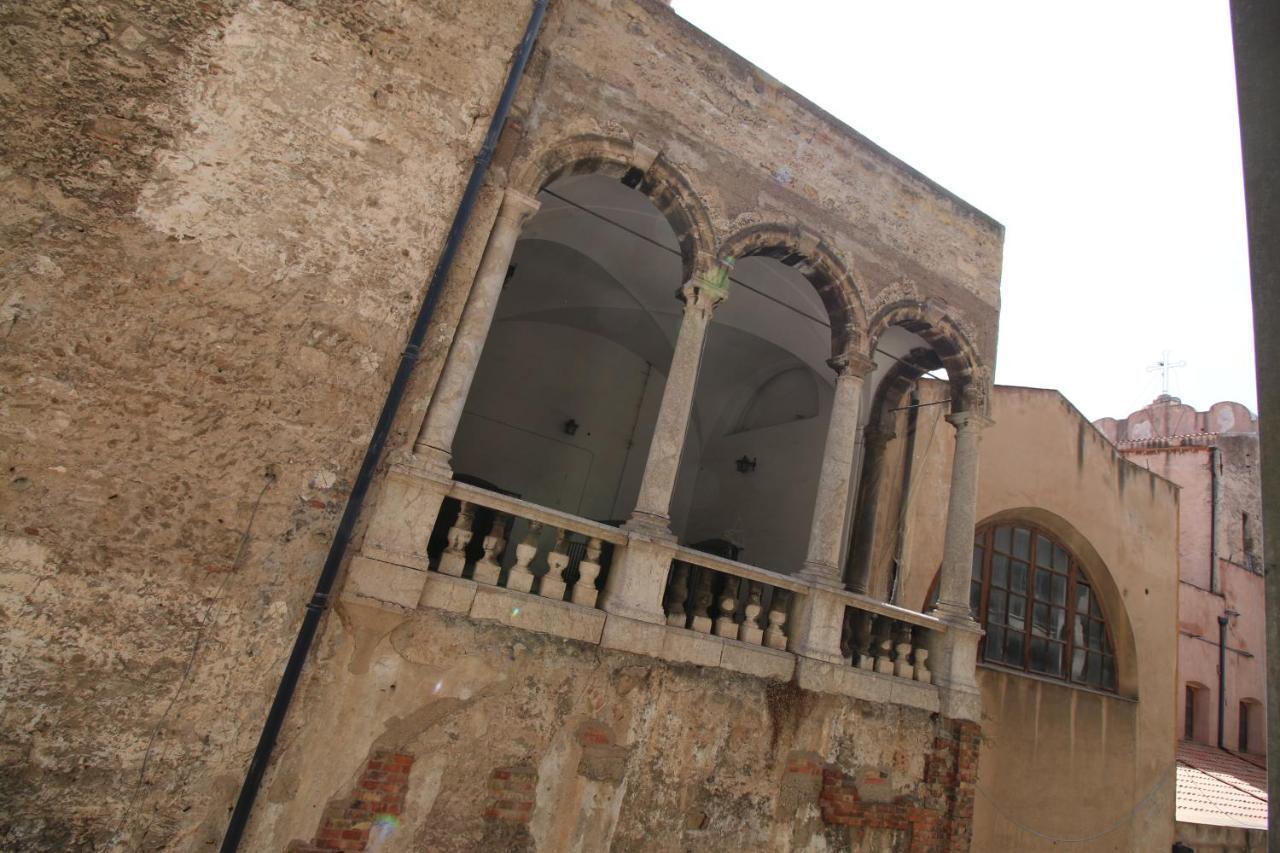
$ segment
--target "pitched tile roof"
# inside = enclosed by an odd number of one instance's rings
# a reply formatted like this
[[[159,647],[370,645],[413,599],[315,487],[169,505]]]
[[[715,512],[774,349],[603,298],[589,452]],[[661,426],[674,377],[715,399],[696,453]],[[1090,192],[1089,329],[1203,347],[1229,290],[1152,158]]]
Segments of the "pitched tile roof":
[[[1245,758],[1229,751],[1183,741],[1177,747],[1176,820],[1180,822],[1263,829],[1267,827],[1266,771],[1253,757]]]

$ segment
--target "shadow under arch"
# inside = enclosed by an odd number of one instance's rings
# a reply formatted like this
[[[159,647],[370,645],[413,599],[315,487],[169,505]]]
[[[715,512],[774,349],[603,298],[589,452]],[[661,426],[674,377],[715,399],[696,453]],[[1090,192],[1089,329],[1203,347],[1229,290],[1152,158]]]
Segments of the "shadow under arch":
[[[646,196],[669,223],[677,239],[682,260],[683,281],[689,281],[710,273],[714,265],[715,234],[710,215],[701,199],[685,176],[658,152],[643,145],[621,138],[592,135],[584,135],[560,141],[532,154],[523,165],[515,170],[514,188],[532,197],[559,178],[578,175],[594,174],[617,179],[622,183]]]
[[[979,410],[986,408],[988,373],[969,337],[939,303],[925,299],[905,299],[890,303],[877,311],[871,319],[869,325],[870,346],[873,350],[882,335],[891,327],[900,327],[917,335],[927,343],[941,361],[947,372],[950,386],[953,412]]]
[[[863,345],[867,328],[865,301],[846,265],[832,248],[817,235],[798,227],[767,223],[761,223],[741,229],[724,240],[716,253],[721,263],[730,265],[737,259],[756,256],[772,258],[794,269],[812,285],[822,300],[830,321],[833,358]]]
[[[994,525],[1024,522],[1038,526],[1054,536],[1076,557],[1094,592],[1100,599],[1107,628],[1110,633],[1116,661],[1117,693],[1122,696],[1137,700],[1139,664],[1133,627],[1118,586],[1110,570],[1088,539],[1069,521],[1046,509],[1035,507],[1019,507],[998,511],[979,521],[975,531]]]

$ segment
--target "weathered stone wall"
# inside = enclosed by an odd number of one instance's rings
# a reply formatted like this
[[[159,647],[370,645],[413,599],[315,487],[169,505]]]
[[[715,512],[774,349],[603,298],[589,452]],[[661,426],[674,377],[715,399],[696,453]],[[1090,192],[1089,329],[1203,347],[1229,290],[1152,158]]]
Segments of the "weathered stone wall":
[[[0,56],[0,318],[4,481],[0,500],[0,846],[28,849],[202,849],[218,838],[422,293],[529,10],[517,0],[388,0],[357,4],[332,0],[176,0],[157,6],[136,0],[37,0],[0,3],[6,45]],[[650,2],[555,2],[492,177],[468,232],[391,445],[404,446],[426,403],[508,175],[553,141],[586,132],[640,138],[690,173],[721,234],[764,218],[806,225],[836,246],[875,305],[932,295],[946,303],[988,363],[994,356],[1000,228]]]
[[[343,602],[319,653],[325,665],[301,698],[246,844],[252,850],[311,850],[314,841],[363,850],[358,832],[376,833],[381,851],[541,850],[545,851],[650,850],[948,850],[953,836],[967,838],[978,747],[976,725],[952,722],[922,710],[803,691],[793,684],[750,677],[719,669],[669,663],[426,609],[405,616]]]
[[[219,835],[399,352],[525,17],[524,3],[22,3],[4,3],[5,47],[0,52],[0,224],[0,360],[4,481],[0,491],[0,848],[98,850],[117,837],[131,848],[194,847]],[[441,310],[446,329],[460,304],[454,291]]]

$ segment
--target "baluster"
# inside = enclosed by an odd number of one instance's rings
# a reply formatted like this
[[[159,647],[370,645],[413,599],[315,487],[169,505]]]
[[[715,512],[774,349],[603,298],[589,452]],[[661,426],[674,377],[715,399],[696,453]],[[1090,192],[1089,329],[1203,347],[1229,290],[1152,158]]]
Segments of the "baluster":
[[[764,636],[765,645],[774,649],[785,650],[787,645],[787,638],[784,627],[787,617],[784,600],[786,596],[781,590],[775,589],[767,617],[768,624]]]
[[[843,612],[843,617],[841,627],[840,650],[846,664],[852,665],[854,660],[853,635],[853,611],[846,607]]]
[[[892,621],[889,617],[878,616],[876,622],[876,649],[875,672],[888,675],[893,673],[892,649],[893,642],[892,637]]]
[[[472,526],[475,509],[469,502],[461,501],[459,507],[458,517],[448,531],[448,545],[440,557],[438,567],[441,573],[461,578],[466,564],[465,550],[472,538]]]
[[[871,670],[874,666],[874,658],[872,652],[873,615],[859,611],[858,616],[858,621],[855,631],[855,647],[857,654],[857,665],[860,669]]]
[[[739,639],[744,642],[758,645],[762,643],[764,633],[759,624],[759,619],[762,609],[761,599],[762,591],[759,584],[751,583],[749,587],[749,595],[745,610],[745,617],[740,626]]]
[[[717,636],[733,639],[738,639],[739,633],[739,626],[734,620],[734,613],[736,608],[739,586],[739,579],[732,576],[726,576],[724,586],[720,598],[720,611],[715,623],[715,632]]]
[[[897,634],[897,643],[895,647],[896,655],[894,673],[897,677],[912,679],[914,675],[914,669],[911,660],[913,628],[909,623],[901,622]]]
[[[693,600],[693,610],[692,629],[701,633],[710,633],[712,626],[710,611],[713,600],[711,588],[712,571],[701,566]]]
[[[566,587],[562,572],[569,566],[570,558],[567,552],[567,539],[570,531],[558,528],[555,543],[547,556],[548,571],[541,578],[540,595],[558,601],[563,601]]]
[[[505,533],[505,522],[508,516],[501,513],[495,513],[491,530],[482,542],[483,556],[476,564],[472,578],[477,582],[496,586],[502,570],[501,561],[506,544]]]
[[[666,614],[666,621],[669,626],[681,628],[686,627],[687,617],[685,606],[688,595],[688,581],[689,567],[686,563],[675,561],[671,571],[671,577]]]
[[[929,649],[919,646],[914,649],[914,676],[915,680],[928,684],[932,684],[932,674],[926,665],[926,661],[929,655]]]
[[[571,592],[571,600],[576,604],[592,607],[596,606],[598,591],[596,587],[596,580],[601,570],[600,559],[604,547],[600,538],[592,537],[588,539],[584,558],[579,563],[579,577]]]
[[[528,566],[536,556],[539,549],[539,542],[543,526],[542,522],[530,521],[527,532],[520,543],[516,547],[516,560],[508,575],[507,588],[513,590],[526,593],[530,592],[535,578]]]

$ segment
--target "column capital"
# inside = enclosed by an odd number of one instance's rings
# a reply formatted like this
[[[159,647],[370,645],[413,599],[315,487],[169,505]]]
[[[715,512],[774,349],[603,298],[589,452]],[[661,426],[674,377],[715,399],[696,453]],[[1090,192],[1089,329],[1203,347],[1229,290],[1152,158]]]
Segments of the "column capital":
[[[873,359],[861,353],[853,351],[842,353],[827,360],[827,363],[839,377],[852,377],[863,378],[875,370],[876,364]]]
[[[995,422],[983,413],[976,411],[961,411],[948,414],[945,419],[955,428],[958,433],[965,432],[977,433],[991,425]]]
[[[499,219],[514,220],[515,224],[520,224],[536,213],[540,209],[541,203],[538,199],[513,188],[509,187],[504,192],[498,215]]]
[[[713,270],[689,281],[678,290],[676,295],[685,305],[686,313],[697,310],[704,312],[709,316],[719,304],[728,298],[728,267],[722,267],[718,270]]]

